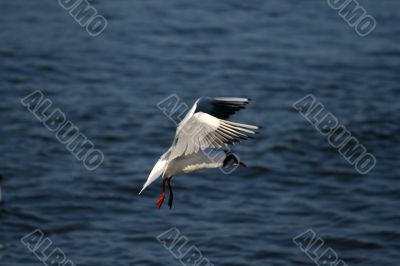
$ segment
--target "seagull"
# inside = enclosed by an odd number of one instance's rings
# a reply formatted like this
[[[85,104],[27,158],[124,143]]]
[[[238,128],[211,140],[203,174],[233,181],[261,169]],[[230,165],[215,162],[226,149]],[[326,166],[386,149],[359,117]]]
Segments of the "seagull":
[[[260,126],[244,124],[229,121],[225,120],[238,111],[244,108],[251,101],[247,98],[231,97],[202,97],[197,100],[177,127],[176,134],[171,147],[162,155],[153,168],[141,190],[139,195],[152,183],[160,177],[162,177],[162,193],[157,202],[158,209],[160,209],[165,199],[165,186],[167,182],[169,193],[168,207],[172,209],[173,195],[171,184],[172,177],[181,174],[185,174],[197,171],[203,169],[226,167],[247,167],[229,149],[229,145],[237,143],[250,138],[254,135],[259,133]]]

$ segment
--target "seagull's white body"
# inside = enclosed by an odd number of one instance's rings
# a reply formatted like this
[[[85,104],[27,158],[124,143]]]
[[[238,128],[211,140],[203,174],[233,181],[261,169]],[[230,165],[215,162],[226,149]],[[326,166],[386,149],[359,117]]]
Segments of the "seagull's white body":
[[[200,98],[195,103],[178,126],[176,131],[176,135],[172,145],[168,151],[162,155],[155,165],[142,189],[139,194],[158,178],[162,176],[164,180],[176,175],[188,173],[208,168],[216,168],[228,166],[227,161],[232,155],[224,149],[229,145],[251,137],[259,127],[257,126],[236,123],[224,120],[237,111],[244,108],[248,104],[249,100],[245,98],[222,97],[220,98]],[[235,163],[240,163],[234,158],[232,158]]]
[[[178,175],[183,174],[189,173],[203,169],[212,168],[218,168],[223,166],[223,162],[226,157],[226,153],[222,150],[218,151],[210,150],[202,151],[185,156],[179,157],[173,160],[168,164],[166,169],[164,175],[169,177]]]

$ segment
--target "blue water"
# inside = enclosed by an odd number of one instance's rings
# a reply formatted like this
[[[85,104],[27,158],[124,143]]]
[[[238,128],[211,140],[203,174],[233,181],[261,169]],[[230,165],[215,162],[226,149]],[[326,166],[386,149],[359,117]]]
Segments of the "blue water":
[[[0,213],[0,266],[44,265],[20,241],[21,237],[38,228],[78,266],[99,265],[182,265],[157,241],[156,236],[174,226],[215,265],[315,265],[291,240],[307,229],[313,229],[338,255],[347,265],[400,265],[399,164],[400,29],[399,1],[359,1],[377,21],[377,29],[370,35],[362,39],[324,0],[302,1],[157,1],[92,1],[98,12],[108,19],[108,27],[98,38],[91,38],[55,0],[26,1],[15,0],[0,2],[0,139],[0,173],[4,178],[1,186],[4,204]],[[189,105],[201,96],[245,96],[254,99],[247,109],[231,119],[238,121],[263,125],[262,134],[256,139],[235,147],[235,151],[248,166],[228,176],[216,169],[173,178],[175,197],[173,209],[156,209],[155,202],[161,191],[160,183],[155,183],[141,197],[137,194],[157,159],[171,145],[175,126],[155,105],[173,92]],[[105,163],[93,173],[89,171],[20,103],[20,99],[38,88],[105,154]],[[377,158],[376,167],[367,175],[360,175],[291,105],[310,92]]]

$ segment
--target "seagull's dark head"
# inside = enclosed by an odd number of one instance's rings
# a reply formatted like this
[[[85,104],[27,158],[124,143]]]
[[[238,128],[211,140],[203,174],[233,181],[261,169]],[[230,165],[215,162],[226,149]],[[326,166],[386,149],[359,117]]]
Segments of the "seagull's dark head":
[[[238,166],[242,167],[246,167],[246,165],[240,161],[240,160],[237,155],[233,154],[235,153],[228,152],[227,154],[226,152],[226,157],[223,162],[223,167],[238,167]]]

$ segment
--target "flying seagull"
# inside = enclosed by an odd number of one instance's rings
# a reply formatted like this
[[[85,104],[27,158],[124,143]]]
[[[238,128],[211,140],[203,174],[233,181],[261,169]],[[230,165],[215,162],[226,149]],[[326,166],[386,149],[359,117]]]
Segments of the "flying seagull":
[[[258,134],[259,126],[237,123],[225,120],[230,116],[242,109],[249,103],[249,99],[245,98],[229,97],[219,97],[215,98],[203,97],[197,100],[177,127],[176,134],[172,145],[167,152],[163,154],[153,168],[139,195],[152,183],[160,177],[162,177],[162,193],[157,202],[158,209],[162,206],[165,196],[165,183],[167,183],[169,191],[169,196],[168,207],[172,208],[173,196],[171,184],[172,177],[180,174],[184,174],[208,168],[230,167],[237,166],[246,167],[234,154],[229,151],[229,145],[251,138],[253,134]]]

